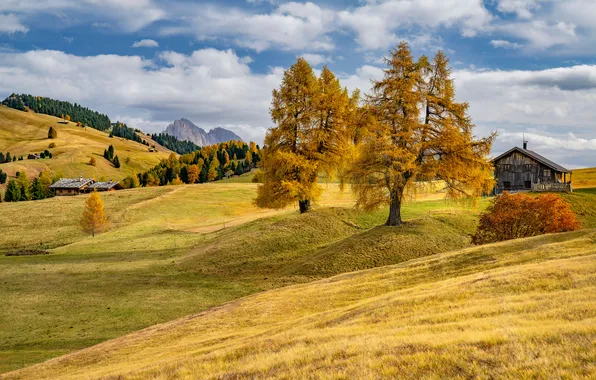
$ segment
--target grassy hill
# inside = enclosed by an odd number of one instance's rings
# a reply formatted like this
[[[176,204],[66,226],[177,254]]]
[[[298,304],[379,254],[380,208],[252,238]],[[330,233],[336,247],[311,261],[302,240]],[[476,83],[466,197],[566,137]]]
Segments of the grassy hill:
[[[10,152],[12,156],[24,156],[24,160],[10,163],[0,164],[0,169],[12,176],[18,171],[25,171],[33,177],[43,170],[50,170],[55,173],[62,173],[67,177],[83,176],[98,179],[104,176],[108,179],[119,180],[135,172],[143,172],[157,164],[160,160],[167,157],[170,152],[162,147],[157,146],[158,152],[149,152],[147,146],[117,137],[109,138],[108,134],[91,128],[78,128],[75,123],[61,124],[61,119],[51,116],[15,110],[4,106],[0,106],[0,152]],[[111,163],[103,158],[103,152],[110,144],[113,145],[122,165],[118,170]],[[53,159],[29,160],[25,159],[29,153],[39,153],[47,149],[53,153]],[[58,130],[58,139],[47,139],[47,133],[50,126]],[[93,167],[87,164],[92,156],[96,158],[97,166]],[[53,142],[57,145],[55,149],[47,147]]]
[[[153,327],[10,374],[5,378],[133,378],[195,378],[198,373],[203,378],[260,378],[271,377],[310,378],[314,372],[321,378],[364,378],[387,377],[412,378],[481,378],[498,377],[521,378],[587,378],[596,376],[596,303],[596,231],[583,231],[518,240],[435,255],[413,260],[397,265],[350,273],[311,283],[287,287],[249,296],[197,314]]]
[[[596,188],[596,168],[587,168],[585,169],[577,169],[573,170],[573,185],[574,189]]]
[[[13,216],[4,220],[0,254],[13,253],[28,249],[45,249],[51,254],[36,256],[0,256],[0,303],[4,306],[0,310],[0,372],[35,363],[135,331],[139,329],[201,311],[249,294],[285,285],[315,280],[340,272],[373,267],[382,263],[397,263],[410,258],[467,246],[471,223],[477,211],[442,201],[411,203],[405,206],[404,213],[411,227],[388,233],[382,245],[377,241],[379,229],[386,216],[386,209],[369,215],[348,208],[354,203],[350,193],[340,193],[335,185],[330,185],[312,214],[300,215],[293,209],[274,211],[256,209],[251,203],[256,193],[256,184],[228,184],[220,183],[135,189],[103,194],[111,223],[110,230],[94,238],[81,233],[78,223],[86,196],[60,197],[39,201],[0,204],[0,213]],[[353,267],[338,259],[347,255],[355,256]],[[353,245],[349,240],[355,237],[370,244]],[[433,239],[428,239],[428,234],[439,234]]]

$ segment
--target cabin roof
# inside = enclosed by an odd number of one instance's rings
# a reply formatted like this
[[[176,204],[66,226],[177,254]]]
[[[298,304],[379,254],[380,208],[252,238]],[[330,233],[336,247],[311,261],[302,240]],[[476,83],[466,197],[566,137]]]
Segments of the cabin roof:
[[[107,182],[96,182],[87,187],[89,188],[88,189],[108,190],[116,187],[120,187],[119,182],[109,181]]]
[[[515,147],[500,155],[493,160],[493,163],[507,156],[516,151],[529,157],[543,164],[556,171],[564,173],[569,173],[571,170],[567,169],[560,165],[531,150],[524,149],[517,147]]]
[[[59,180],[55,183],[49,186],[50,188],[57,189],[79,189],[93,183],[93,179],[85,178],[64,178]]]

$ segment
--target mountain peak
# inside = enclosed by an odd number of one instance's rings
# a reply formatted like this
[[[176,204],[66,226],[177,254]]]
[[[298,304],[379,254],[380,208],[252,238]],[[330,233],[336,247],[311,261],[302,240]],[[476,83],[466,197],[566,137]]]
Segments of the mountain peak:
[[[238,140],[242,141],[242,139],[232,131],[219,127],[211,129],[208,133],[203,129],[197,126],[191,121],[185,118],[177,119],[165,129],[164,133],[175,137],[180,140],[185,140],[190,141],[200,146],[212,145],[232,140]]]

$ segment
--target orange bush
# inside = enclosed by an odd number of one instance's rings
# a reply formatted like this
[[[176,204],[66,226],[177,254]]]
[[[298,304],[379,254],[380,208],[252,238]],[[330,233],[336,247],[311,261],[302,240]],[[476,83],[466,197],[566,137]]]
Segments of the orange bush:
[[[550,233],[573,231],[581,228],[581,225],[570,208],[570,204],[556,194],[546,194],[538,196],[523,194],[512,195],[506,192],[494,199],[492,203],[480,217],[478,229],[472,237],[473,244],[483,244]]]

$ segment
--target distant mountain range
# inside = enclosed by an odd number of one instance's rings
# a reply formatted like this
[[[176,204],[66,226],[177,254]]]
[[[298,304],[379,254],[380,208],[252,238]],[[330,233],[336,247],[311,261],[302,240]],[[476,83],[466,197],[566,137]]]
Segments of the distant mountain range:
[[[243,139],[231,131],[223,128],[217,127],[207,132],[190,121],[184,118],[175,121],[167,127],[163,133],[176,137],[179,140],[186,140],[194,143],[199,146],[204,146],[216,144],[233,140],[241,140]]]

